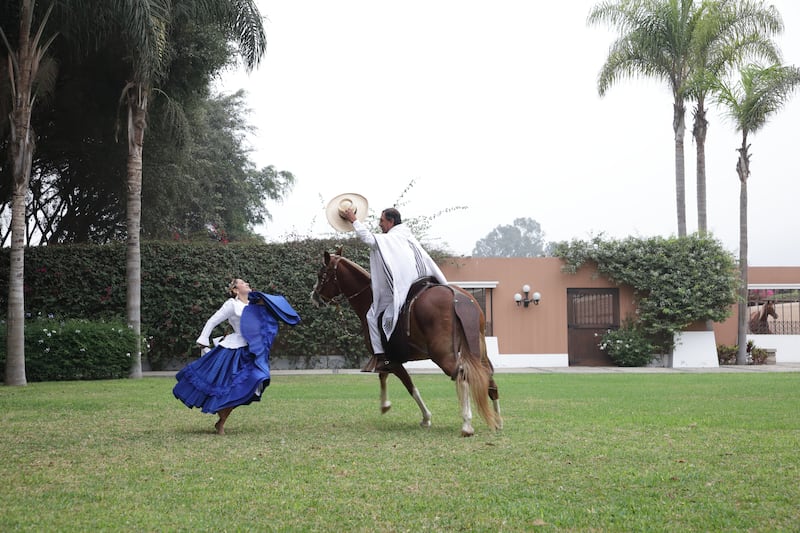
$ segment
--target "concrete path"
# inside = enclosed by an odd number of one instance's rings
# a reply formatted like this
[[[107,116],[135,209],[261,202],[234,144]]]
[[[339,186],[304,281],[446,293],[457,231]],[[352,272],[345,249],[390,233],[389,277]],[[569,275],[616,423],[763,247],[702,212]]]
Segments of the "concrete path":
[[[530,373],[549,374],[556,373],[589,374],[603,373],[660,374],[703,373],[747,373],[770,372],[800,372],[800,363],[783,363],[771,365],[724,365],[712,368],[675,368],[653,367],[617,367],[613,366],[591,367],[586,366],[576,367],[539,367],[499,368],[495,369],[495,373]],[[271,374],[275,376],[286,375],[362,374],[358,369],[312,369],[310,370],[271,370]],[[148,371],[143,373],[143,377],[167,377],[174,378],[176,371]],[[438,374],[442,371],[438,369],[409,369],[409,374]]]

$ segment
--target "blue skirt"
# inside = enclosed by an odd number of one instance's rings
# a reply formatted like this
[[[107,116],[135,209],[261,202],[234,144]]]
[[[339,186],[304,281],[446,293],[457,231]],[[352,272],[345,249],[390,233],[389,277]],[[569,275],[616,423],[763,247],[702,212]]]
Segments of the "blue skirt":
[[[190,408],[199,407],[205,413],[214,413],[226,408],[250,404],[261,399],[261,393],[269,384],[269,374],[255,364],[256,357],[250,352],[247,346],[234,349],[217,346],[201,357],[190,363],[176,374],[177,383],[173,389],[174,396]]]

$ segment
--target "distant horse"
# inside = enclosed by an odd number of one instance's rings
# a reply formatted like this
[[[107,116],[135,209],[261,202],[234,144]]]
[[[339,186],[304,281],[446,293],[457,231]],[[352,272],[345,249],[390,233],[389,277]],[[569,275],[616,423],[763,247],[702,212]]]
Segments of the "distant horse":
[[[386,353],[391,362],[387,372],[379,373],[382,414],[392,407],[387,397],[386,382],[389,372],[398,377],[419,406],[422,416],[421,427],[431,427],[431,414],[402,363],[408,361],[430,359],[455,381],[462,417],[461,435],[466,437],[474,434],[470,396],[481,416],[491,428],[498,429],[502,427],[497,386],[493,378],[493,369],[486,352],[484,315],[473,296],[457,287],[435,284],[419,292],[408,305],[408,315],[399,317],[395,332],[401,331],[400,345],[403,349],[392,349],[392,343]],[[360,319],[367,347],[372,350],[365,316],[372,303],[371,275],[359,265],[342,256],[340,248],[336,254],[324,252],[323,265],[318,274],[318,279],[312,293],[312,300],[317,306],[347,300]],[[487,396],[492,400],[494,409],[490,408]]]
[[[751,315],[749,323],[750,332],[754,334],[771,334],[772,332],[768,323],[768,317],[772,317],[774,319],[778,320],[778,315],[775,309],[774,301],[769,300],[763,305],[760,311],[757,311]]]

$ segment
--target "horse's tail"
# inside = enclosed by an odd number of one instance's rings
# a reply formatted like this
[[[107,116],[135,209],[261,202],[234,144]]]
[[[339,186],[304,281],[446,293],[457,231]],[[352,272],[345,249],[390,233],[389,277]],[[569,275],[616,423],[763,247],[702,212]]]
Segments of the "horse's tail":
[[[472,354],[467,347],[466,339],[463,335],[463,325],[461,344],[462,351],[460,359],[461,366],[458,378],[466,380],[470,390],[470,394],[479,414],[491,429],[500,429],[502,425],[498,414],[490,407],[488,392],[493,370],[487,355],[485,341],[481,338],[481,354]]]

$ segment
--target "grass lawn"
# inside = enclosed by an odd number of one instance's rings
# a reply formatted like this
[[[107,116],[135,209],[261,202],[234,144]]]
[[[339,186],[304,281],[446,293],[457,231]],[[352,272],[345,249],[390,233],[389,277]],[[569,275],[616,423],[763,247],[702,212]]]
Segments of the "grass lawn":
[[[800,526],[800,373],[554,374],[497,374],[506,428],[494,433],[479,419],[475,420],[476,437],[462,439],[454,384],[442,374],[413,376],[433,415],[433,428],[421,430],[419,410],[396,379],[390,378],[391,412],[380,415],[376,375],[348,374],[275,376],[262,401],[233,411],[223,437],[212,434],[216,417],[187,409],[171,395],[172,379],[34,383],[24,387],[0,387],[0,481],[0,531],[512,531],[797,531]]]

